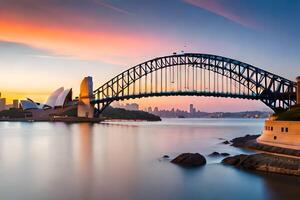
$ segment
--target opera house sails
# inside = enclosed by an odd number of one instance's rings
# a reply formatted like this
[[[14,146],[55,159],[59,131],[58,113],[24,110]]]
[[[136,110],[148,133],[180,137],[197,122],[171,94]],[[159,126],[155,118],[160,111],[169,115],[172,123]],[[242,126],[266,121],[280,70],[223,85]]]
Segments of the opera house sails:
[[[39,103],[27,98],[27,100],[20,100],[20,106],[23,110],[32,113],[29,117],[35,120],[49,120],[55,117],[75,117],[94,118],[94,107],[90,103],[90,101],[93,97],[93,84],[92,77],[85,77],[82,82],[80,88],[80,92],[79,99],[72,99],[72,89],[64,89],[64,87],[59,88],[53,92],[51,94],[47,99],[46,103]]]

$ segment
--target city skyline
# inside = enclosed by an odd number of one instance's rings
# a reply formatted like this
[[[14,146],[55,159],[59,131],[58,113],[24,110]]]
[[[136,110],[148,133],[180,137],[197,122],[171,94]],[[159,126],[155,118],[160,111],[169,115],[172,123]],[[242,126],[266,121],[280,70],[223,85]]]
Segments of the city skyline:
[[[20,99],[28,97],[40,102],[44,102],[51,91],[63,85],[69,88],[74,88],[74,94],[79,94],[79,82],[85,75],[93,75],[95,82],[95,87],[102,85],[105,81],[128,68],[149,59],[182,51],[218,54],[237,59],[293,80],[296,75],[292,73],[297,69],[299,61],[296,54],[300,49],[300,39],[296,36],[300,29],[298,22],[300,3],[296,1],[247,1],[231,0],[230,5],[225,1],[220,0],[206,1],[199,0],[153,1],[140,2],[132,0],[124,2],[120,1],[88,0],[64,1],[60,0],[50,1],[24,0],[0,0],[1,6],[0,55],[2,60],[0,67],[3,75],[0,81],[2,96],[6,96],[9,103],[14,99]],[[190,102],[200,107],[204,107],[210,111],[215,111],[215,105],[219,106],[218,110],[259,110],[267,108],[260,102],[243,100],[194,97],[163,97],[137,100],[139,104],[144,107],[149,104],[166,108],[179,107]]]

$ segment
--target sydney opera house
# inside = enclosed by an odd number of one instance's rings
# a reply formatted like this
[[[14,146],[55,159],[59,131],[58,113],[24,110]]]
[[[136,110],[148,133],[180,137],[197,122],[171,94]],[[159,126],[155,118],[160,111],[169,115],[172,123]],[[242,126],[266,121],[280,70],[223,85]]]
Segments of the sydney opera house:
[[[92,77],[85,77],[82,82],[80,87],[80,91],[79,98],[73,99],[72,89],[64,89],[64,87],[59,88],[50,94],[45,103],[41,103],[35,102],[29,98],[20,101],[20,105],[21,109],[27,113],[25,118],[35,120],[49,120],[57,118],[76,117],[93,118],[94,114],[94,110],[93,106],[89,104],[91,98],[93,98],[93,88]]]

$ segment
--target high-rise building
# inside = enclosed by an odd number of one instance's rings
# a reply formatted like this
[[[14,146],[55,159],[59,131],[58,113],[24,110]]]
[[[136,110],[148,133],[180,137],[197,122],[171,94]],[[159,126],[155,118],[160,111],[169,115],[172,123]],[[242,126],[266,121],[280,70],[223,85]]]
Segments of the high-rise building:
[[[15,99],[14,101],[13,99],[13,108],[17,108],[15,109],[19,108],[19,100]]]
[[[6,108],[6,98],[0,98],[0,111],[7,109]]]
[[[194,108],[193,104],[190,104],[190,114],[193,114],[194,112]]]

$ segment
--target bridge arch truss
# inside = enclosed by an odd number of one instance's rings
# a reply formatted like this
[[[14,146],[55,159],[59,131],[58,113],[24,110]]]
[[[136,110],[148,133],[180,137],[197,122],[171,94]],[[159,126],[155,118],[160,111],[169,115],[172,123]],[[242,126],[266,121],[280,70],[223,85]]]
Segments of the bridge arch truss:
[[[215,55],[187,53],[185,54],[174,55],[156,58],[137,65],[121,73],[104,84],[94,91],[94,98],[91,103],[96,105],[99,114],[109,105],[114,101],[129,99],[158,96],[176,96],[180,95],[226,97],[259,100],[276,112],[288,109],[296,103],[296,83],[287,79],[248,64],[232,59]]]

